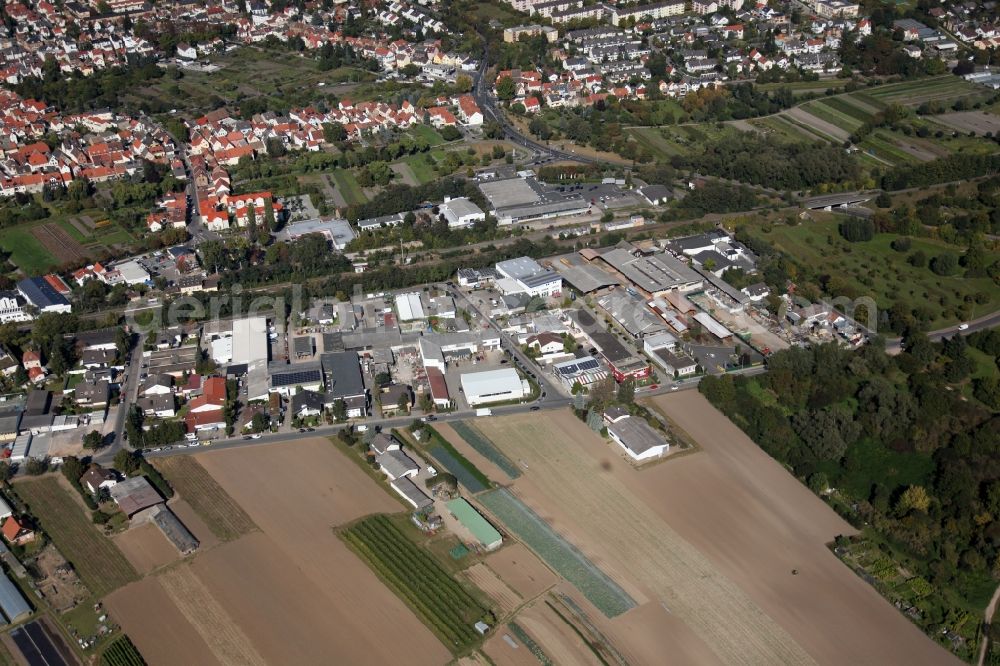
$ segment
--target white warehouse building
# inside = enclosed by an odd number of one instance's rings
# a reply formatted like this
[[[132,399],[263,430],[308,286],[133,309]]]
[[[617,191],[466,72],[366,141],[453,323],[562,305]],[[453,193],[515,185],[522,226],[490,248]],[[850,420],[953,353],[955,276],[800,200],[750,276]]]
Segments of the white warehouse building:
[[[526,380],[522,380],[514,368],[503,369],[461,374],[461,384],[464,395],[470,407],[487,404],[512,400],[520,400],[530,395],[530,386]]]
[[[459,197],[446,199],[439,207],[440,214],[446,219],[450,228],[461,228],[469,226],[477,222],[484,221],[486,217],[485,213],[474,203],[465,197]]]

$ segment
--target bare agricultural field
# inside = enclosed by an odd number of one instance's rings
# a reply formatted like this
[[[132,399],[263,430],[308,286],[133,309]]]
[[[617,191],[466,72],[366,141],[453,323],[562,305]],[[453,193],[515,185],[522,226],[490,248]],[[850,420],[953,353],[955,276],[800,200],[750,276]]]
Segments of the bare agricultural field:
[[[399,504],[324,438],[266,446],[199,454],[196,462],[217,486],[201,483],[186,489],[186,499],[197,505],[210,500],[197,495],[200,490],[210,497],[228,496],[257,528],[239,538],[201,548],[195,556],[109,596],[109,605],[150,664],[303,664],[340,663],[396,663],[443,664],[452,659],[449,651],[335,534],[334,527],[370,513],[399,510]],[[196,534],[209,529],[184,501],[172,503]],[[406,640],[386,640],[387,631]],[[184,643],[172,649],[172,641]]]
[[[232,540],[255,529],[256,526],[247,514],[222,488],[194,457],[186,456],[176,456],[157,460],[155,464],[173,486],[203,520],[215,536],[224,541]]]
[[[486,565],[480,562],[475,564],[464,571],[465,575],[474,586],[484,592],[497,603],[503,615],[513,612],[523,601],[519,594],[511,588],[491,569]]]
[[[932,117],[936,122],[964,133],[973,132],[981,136],[987,133],[1000,134],[1000,116],[982,111],[967,111],[963,112],[952,112]]]
[[[532,599],[551,587],[558,582],[558,577],[535,555],[525,545],[518,543],[513,543],[487,556],[485,563],[500,576],[502,580],[519,594],[523,599]]]
[[[571,540],[603,569],[608,568],[627,579],[631,586],[646,592],[645,601],[665,604],[686,626],[724,662],[751,664],[804,664],[813,662],[797,642],[729,579],[674,530],[631,490],[622,473],[608,474],[608,468],[615,470],[609,445],[566,409],[539,419],[530,414],[486,420],[479,426],[485,435],[514,458],[528,462],[524,478],[535,483],[515,483],[517,494],[542,515],[555,514],[554,526],[562,533],[569,530]],[[629,612],[612,622],[633,624]],[[653,660],[654,654],[645,653],[638,661]],[[650,625],[644,630],[655,635],[659,627]],[[687,646],[683,650],[696,652],[701,646]],[[646,472],[631,470],[635,477]]]
[[[272,445],[200,454],[196,458],[259,527],[264,535],[250,534],[196,558],[192,566],[198,569],[220,552],[231,553],[219,561],[218,593],[229,599],[241,624],[254,629],[248,632],[255,637],[269,625],[286,626],[291,622],[311,630],[307,648],[337,655],[343,663],[383,663],[407,661],[422,664],[445,663],[451,659],[450,653],[415,616],[336,535],[333,529],[369,514],[398,512],[400,504],[324,437]],[[277,645],[291,650],[294,631],[287,634],[269,634]],[[299,605],[280,600],[288,589],[301,590]],[[265,599],[276,599],[271,607],[247,608],[243,606],[260,606],[255,591]],[[385,641],[386,626],[407,641]],[[270,648],[263,644],[258,649],[267,656]],[[313,663],[308,657],[298,663]]]
[[[197,664],[201,666],[214,666],[220,664],[205,640],[195,629],[170,598],[157,577],[149,577],[122,588],[105,598],[104,602],[111,614],[123,627],[150,666],[181,664]]]
[[[215,657],[221,664],[236,666],[263,666],[267,663],[254,647],[249,635],[234,621],[227,608],[222,605],[210,591],[218,581],[211,579],[203,579],[195,574],[189,566],[172,568],[159,577],[166,593],[173,603],[204,640]]]
[[[177,560],[180,556],[179,552],[153,523],[147,523],[129,529],[113,538],[115,543],[139,574],[143,575]]]
[[[782,113],[792,120],[797,121],[817,132],[839,142],[847,140],[849,132],[834,124],[812,114],[806,109],[799,107],[795,107]]]
[[[840,534],[853,534],[853,529],[694,390],[653,398],[651,404],[676,422],[700,444],[703,452],[635,474],[619,465],[611,473],[626,479],[630,489],[757,604],[820,663],[871,663],[941,664],[958,663],[845,566],[824,545]]]

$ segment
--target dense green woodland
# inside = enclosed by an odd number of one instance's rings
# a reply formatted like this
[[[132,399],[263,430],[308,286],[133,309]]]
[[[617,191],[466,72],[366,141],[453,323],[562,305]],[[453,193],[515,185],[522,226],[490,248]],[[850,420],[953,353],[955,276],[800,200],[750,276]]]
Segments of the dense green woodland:
[[[699,386],[703,394],[771,455],[822,494],[833,488],[827,499],[856,527],[870,526],[906,568],[927,579],[941,595],[937,602],[928,596],[923,609],[928,630],[943,620],[947,607],[983,608],[1000,574],[1000,396],[994,379],[989,386],[977,381],[975,394],[992,404],[966,398],[961,389],[973,366],[963,337],[934,345],[918,334],[906,340],[907,351],[896,357],[887,356],[881,339],[854,352],[832,344],[781,351],[769,358],[769,373],[755,377],[706,377]],[[975,333],[967,342],[995,359],[1000,351],[1000,332]]]
[[[824,183],[845,183],[859,180],[861,174],[857,161],[841,147],[823,143],[787,142],[750,133],[741,133],[705,145],[701,152],[674,159],[674,166],[731,179],[783,190],[811,188]]]

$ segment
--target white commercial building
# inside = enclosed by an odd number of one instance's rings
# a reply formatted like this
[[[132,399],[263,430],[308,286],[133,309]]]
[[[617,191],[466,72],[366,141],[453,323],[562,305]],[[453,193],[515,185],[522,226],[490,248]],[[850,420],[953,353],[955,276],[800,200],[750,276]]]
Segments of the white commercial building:
[[[559,295],[562,290],[562,279],[558,273],[543,267],[530,257],[522,257],[497,263],[495,267],[500,278],[496,283],[499,291],[505,295],[517,293],[525,293],[531,296],[545,297]]]
[[[267,365],[269,356],[267,319],[263,317],[242,318],[233,322],[232,349],[231,365],[246,365],[246,383],[248,400],[266,400],[269,392]]]
[[[498,402],[523,399],[530,394],[530,387],[527,381],[521,379],[516,370],[509,368],[504,369],[462,374],[461,379],[462,390],[470,407]]]
[[[477,222],[485,220],[486,215],[477,205],[464,196],[459,198],[447,199],[439,207],[440,214],[446,219],[450,228],[460,228],[469,226]]]
[[[426,318],[422,303],[420,294],[416,292],[400,294],[395,296],[395,303],[400,321],[406,321],[421,320]]]

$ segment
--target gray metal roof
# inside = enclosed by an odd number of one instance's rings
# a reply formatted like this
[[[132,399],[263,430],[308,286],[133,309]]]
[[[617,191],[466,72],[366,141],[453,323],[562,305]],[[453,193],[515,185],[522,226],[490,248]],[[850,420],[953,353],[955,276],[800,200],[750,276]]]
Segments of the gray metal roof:
[[[326,375],[329,395],[335,399],[350,396],[364,395],[365,387],[357,354],[353,352],[335,352],[321,354],[321,364]]]
[[[631,451],[637,455],[657,446],[665,445],[666,441],[642,419],[631,416],[607,425],[609,434],[613,434]]]
[[[27,616],[31,613],[31,608],[18,588],[8,577],[5,573],[0,572],[0,609],[10,622],[15,622]]]

